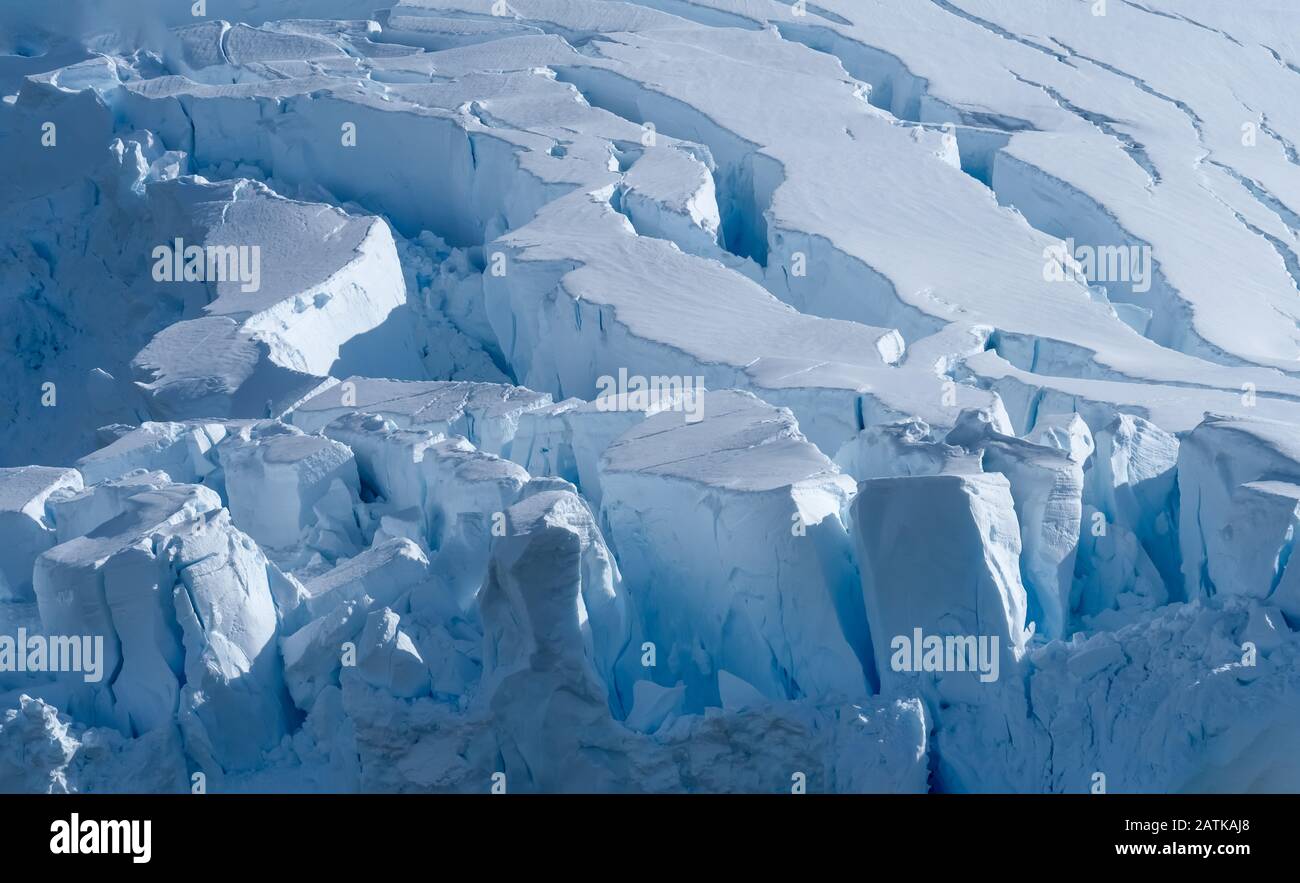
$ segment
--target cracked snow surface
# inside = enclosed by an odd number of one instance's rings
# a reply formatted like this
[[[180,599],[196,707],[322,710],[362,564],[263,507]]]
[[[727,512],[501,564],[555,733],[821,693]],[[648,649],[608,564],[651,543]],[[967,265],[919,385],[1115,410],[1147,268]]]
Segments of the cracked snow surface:
[[[0,791],[188,791],[198,778],[212,791],[839,792],[1300,790],[1300,565],[1290,566],[1300,512],[1300,23],[1287,4],[1253,0],[818,0],[208,0],[203,18],[185,3],[56,1],[0,11],[0,377]]]

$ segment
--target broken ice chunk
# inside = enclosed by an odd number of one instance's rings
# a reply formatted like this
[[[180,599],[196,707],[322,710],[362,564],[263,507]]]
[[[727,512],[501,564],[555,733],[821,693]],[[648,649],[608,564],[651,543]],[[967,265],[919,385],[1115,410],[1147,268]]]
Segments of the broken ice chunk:
[[[1072,607],[1093,627],[1118,628],[1132,615],[1161,606],[1168,601],[1168,593],[1163,580],[1135,535],[1121,524],[1106,524],[1102,514],[1090,506],[1084,506]]]
[[[1179,456],[1179,443],[1176,437],[1143,418],[1122,413],[1095,434],[1096,449],[1085,479],[1084,500],[1103,513],[1108,523],[1122,525],[1137,537],[1174,597],[1181,594],[1178,546],[1176,468]]]
[[[629,218],[639,234],[672,241],[685,252],[707,257],[721,258],[724,254],[719,244],[721,222],[713,176],[708,166],[675,144],[645,149],[624,176],[618,191],[620,208]]]
[[[429,561],[416,543],[404,538],[395,538],[370,548],[318,577],[305,583],[307,617],[315,619],[344,604],[368,597],[376,603],[387,607],[394,606],[402,594],[430,579]]]
[[[34,601],[32,585],[33,566],[38,556],[56,543],[56,534],[47,507],[51,500],[82,489],[82,477],[76,469],[36,466],[0,469],[0,537],[4,538],[0,552],[0,601]]]
[[[679,682],[675,687],[666,687],[649,680],[639,680],[634,683],[633,696],[633,706],[624,723],[630,729],[643,733],[652,733],[669,720],[684,713],[685,685]]]
[[[221,509],[220,500],[212,490],[194,485],[174,485],[138,493],[126,500],[124,512],[86,536],[52,547],[36,561],[33,582],[42,622],[50,634],[103,637],[98,680],[84,680],[85,672],[62,675],[74,686],[73,701],[65,710],[82,720],[114,726],[129,735],[172,724],[175,715],[184,653],[180,645],[171,592],[177,578],[168,541],[174,536],[194,529],[198,520]]]
[[[170,325],[156,336],[131,362],[140,386],[148,395],[151,414],[161,419],[220,418],[262,418],[276,416],[333,381],[293,367],[282,366],[271,359],[268,342],[241,329],[237,322],[225,316],[207,316]]]
[[[460,381],[401,381],[350,376],[336,385],[299,404],[286,419],[308,433],[317,432],[339,417],[361,412],[380,415],[401,429],[424,430],[437,434],[464,436],[480,450],[499,455],[513,437],[522,416],[551,404],[551,395],[511,385]]]
[[[658,660],[653,679],[664,685],[685,681],[690,709],[719,704],[717,672],[724,667],[772,699],[863,695],[870,676],[869,640],[851,558],[849,540],[839,514],[852,494],[853,482],[802,436],[791,413],[740,391],[704,392],[702,418],[692,423],[681,412],[663,411],[635,425],[607,449],[601,462],[602,516]]]
[[[979,458],[962,448],[937,438],[928,424],[916,417],[906,420],[867,427],[841,447],[834,458],[838,466],[859,481],[875,478],[912,475],[932,475],[944,472],[980,472]]]
[[[78,466],[89,485],[119,477],[138,469],[163,471],[175,482],[198,483],[216,467],[209,455],[210,450],[227,435],[227,428],[223,423],[194,421],[185,423],[167,422],[146,422],[119,437],[106,446],[79,459]]]
[[[583,653],[582,666],[590,666],[608,690],[610,710],[620,718],[631,704],[632,658],[619,665],[631,633],[632,606],[617,565],[586,503],[571,489],[552,489],[544,479],[536,491],[526,488],[522,499],[505,512],[504,535],[493,542],[493,566],[499,570],[492,578],[501,586],[509,587],[515,579],[523,579],[531,596],[519,599],[527,606],[562,603],[569,586],[552,581],[578,579],[576,594],[578,634],[566,643],[564,633],[550,634],[544,623],[551,614],[540,607],[530,614],[536,636],[518,638],[519,646],[513,646],[503,635],[489,632],[484,674],[518,665],[528,652],[546,655]],[[558,599],[550,602],[538,594],[544,591],[561,592]],[[540,556],[551,548],[557,559],[544,565]],[[522,567],[525,561],[536,570],[514,574],[510,568]],[[489,596],[482,602],[489,605],[501,602]]]
[[[771,702],[768,698],[747,682],[721,668],[718,672],[718,687],[721,705],[724,710],[737,711],[749,708],[760,707]]]
[[[1030,599],[1030,617],[1037,624],[1039,633],[1050,639],[1065,636],[1071,609],[1071,596],[1082,512],[1083,468],[1067,451],[1015,438],[999,438],[989,442],[984,453],[984,468],[989,472],[1001,473],[1008,479],[1020,528],[1022,546],[1021,571]]]
[[[185,682],[179,698],[178,718],[188,751],[206,770],[250,770],[258,765],[264,752],[274,748],[290,730],[290,708],[276,642],[278,621],[271,585],[273,566],[250,538],[233,527],[228,512],[222,511],[177,537],[172,553],[178,571],[174,591],[175,618],[183,635]]]
[[[397,697],[410,698],[427,694],[430,689],[429,671],[411,638],[399,626],[401,617],[385,606],[369,614],[358,644],[357,672],[371,685],[383,689]]]
[[[0,711],[0,794],[64,793],[182,793],[191,787],[184,753],[175,727],[156,730],[137,738],[126,738],[114,730],[80,725],[42,699],[21,695],[15,705]]]
[[[173,223],[174,232],[152,250],[154,281],[203,290],[207,304],[203,314],[163,329],[132,362],[156,417],[262,417],[279,415],[319,387],[327,375],[350,371],[354,361],[380,373],[419,377],[422,369],[409,322],[389,321],[394,312],[406,306],[405,283],[391,232],[382,218],[350,215],[337,208],[285,199],[258,182],[243,179],[214,183],[198,178],[157,183],[151,190],[163,228]]]
[[[1095,449],[1093,436],[1086,422],[1078,413],[1072,412],[1067,414],[1039,414],[1031,430],[1025,437],[1030,442],[1066,451],[1075,462],[1084,465]]]
[[[866,610],[882,687],[898,687],[913,681],[912,675],[973,699],[975,680],[986,685],[1011,672],[1026,644],[1026,594],[1019,575],[1020,535],[1008,481],[1000,474],[919,476],[877,479],[862,483],[851,510]]]
[[[220,457],[230,509],[236,523],[262,545],[274,549],[287,549],[296,545],[304,529],[314,522],[313,505],[325,495],[336,478],[342,481],[354,498],[359,491],[359,481],[353,453],[344,445],[325,437],[302,435],[293,430],[279,434],[245,435],[230,438],[221,446]]]
[[[383,509],[393,513],[416,509],[422,514],[422,538],[445,588],[437,597],[420,597],[415,606],[427,603],[444,604],[447,599],[467,610],[485,575],[493,525],[501,525],[504,511],[516,500],[529,475],[515,463],[481,452],[462,437],[445,438],[422,430],[398,430],[393,423],[377,415],[353,414],[341,417],[326,427],[325,435],[345,443],[355,451],[362,476],[368,488],[384,498]]]
[[[128,736],[171,727],[178,720],[188,753],[204,769],[213,773],[255,767],[264,751],[274,748],[289,730],[288,708],[275,640],[278,624],[275,595],[286,581],[247,535],[234,528],[214,492],[200,486],[163,484],[123,486],[136,492],[120,499],[109,485],[99,485],[87,493],[107,497],[119,511],[87,535],[53,547],[36,564],[36,593],[42,621],[50,634],[90,637],[100,649],[96,661],[82,654],[82,671],[61,675],[70,697],[66,710],[80,719],[114,726]],[[87,512],[105,508],[87,504]]]
[[[126,511],[129,499],[142,492],[161,489],[174,483],[165,472],[137,470],[127,473],[120,478],[106,480],[48,502],[48,510],[53,516],[58,542],[65,542],[87,534]]]
[[[599,460],[606,449],[621,435],[650,414],[682,407],[686,396],[695,394],[678,390],[653,396],[622,393],[601,397],[589,402],[572,398],[522,415],[517,433],[509,448],[509,457],[535,476],[557,476],[574,484],[597,510],[601,502]]]
[[[370,606],[369,598],[344,603],[279,640],[284,666],[285,681],[294,702],[298,708],[309,711],[318,696],[327,686],[339,686],[339,671],[345,660],[352,666],[356,663],[356,638],[363,626]]]
[[[1300,519],[1300,447],[1293,427],[1267,420],[1209,417],[1186,437],[1178,451],[1179,533],[1185,589],[1189,600],[1217,594],[1243,595],[1259,599],[1267,598],[1287,578]]]

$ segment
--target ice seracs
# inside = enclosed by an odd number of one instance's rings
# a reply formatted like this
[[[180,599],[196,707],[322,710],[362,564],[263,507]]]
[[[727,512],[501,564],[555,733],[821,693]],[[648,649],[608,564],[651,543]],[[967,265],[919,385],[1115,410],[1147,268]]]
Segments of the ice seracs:
[[[305,583],[302,601],[305,619],[309,621],[349,602],[367,597],[382,605],[393,605],[401,595],[431,579],[428,559],[419,546],[408,538],[396,537],[375,545],[318,577]]]
[[[137,469],[165,471],[175,481],[200,483],[216,466],[210,455],[211,449],[227,435],[227,426],[221,422],[159,423],[147,421],[139,426],[129,430],[110,443],[78,460],[78,468],[91,484],[122,477]]]
[[[274,748],[291,729],[292,717],[276,643],[279,625],[275,600],[276,584],[286,582],[249,537],[234,528],[225,510],[178,538],[172,553],[179,573],[171,597],[185,652],[184,675],[177,716],[188,752],[203,769],[216,773],[257,768],[264,752]],[[237,728],[229,724],[236,719],[242,722]]]
[[[980,673],[965,650],[983,640],[994,648],[999,677],[1016,678],[1016,668],[1025,650],[1027,598],[1020,574],[1021,539],[1008,480],[999,474],[948,475],[879,478],[863,482],[853,503],[853,531],[867,616],[881,684],[895,688],[913,681],[909,656],[914,657],[915,636],[937,638],[946,645],[960,639],[963,653],[949,665],[949,653],[940,665],[921,669],[939,690],[926,695],[977,701],[981,690],[973,688],[975,677],[992,673],[992,668]]]
[[[1015,438],[991,438],[984,450],[983,463],[985,471],[1004,474],[1009,483],[1019,523],[1022,548],[1021,573],[1031,600],[1029,617],[1047,638],[1065,637],[1071,610],[1077,547],[1082,527],[1083,463],[1076,452]]]
[[[1288,575],[1300,504],[1300,451],[1291,427],[1269,421],[1210,417],[1185,438],[1177,451],[1178,513],[1178,539],[1181,550],[1183,590],[1189,600],[1222,594],[1264,599],[1297,581]],[[1294,600],[1294,589],[1281,594]]]
[[[106,671],[112,673],[100,683],[68,683],[68,709],[97,724],[113,726],[129,737],[180,723],[190,755],[214,772],[250,767],[288,731],[279,661],[274,644],[278,621],[271,585],[284,579],[250,539],[232,525],[216,494],[207,488],[163,482],[121,500],[121,512],[86,535],[55,546],[40,557],[34,571],[36,596],[45,628],[52,634],[104,636]],[[233,717],[243,721],[240,727],[226,726]]]
[[[0,527],[7,539],[0,557],[0,601],[34,601],[31,573],[36,558],[56,543],[56,533],[47,507],[52,498],[82,490],[83,478],[75,469],[46,467],[0,468]]]
[[[620,210],[628,216],[638,233],[674,242],[685,251],[702,256],[722,258],[725,254],[719,243],[721,223],[713,174],[707,165],[683,148],[667,146],[646,149],[634,160],[616,192]]]
[[[681,413],[663,410],[632,427],[607,448],[600,463],[601,517],[658,661],[652,677],[666,687],[681,679],[687,686],[687,708],[718,704],[718,672],[725,669],[771,699],[863,695],[874,678],[868,640],[847,534],[839,515],[851,496],[853,483],[803,437],[788,410],[774,408],[745,392],[723,390],[704,393],[702,421],[688,422]]]
[[[219,448],[226,492],[232,514],[260,544],[273,549],[287,549],[296,544],[304,530],[320,521],[313,508],[328,495],[340,495],[345,507],[356,498],[360,488],[355,457],[346,446],[321,436],[309,436],[287,427],[270,425],[263,429],[255,426],[230,439]]]
[[[1103,514],[1106,523],[1133,533],[1168,587],[1171,597],[1180,597],[1177,562],[1178,558],[1178,497],[1176,469],[1180,445],[1177,437],[1141,417],[1121,414],[1108,424],[1098,428],[1094,434],[1096,448],[1085,484],[1085,500]]]
[[[327,437],[355,451],[361,478],[368,491],[382,498],[381,504],[370,511],[381,516],[380,530],[416,538],[429,552],[448,594],[437,603],[452,603],[468,609],[482,581],[494,528],[499,529],[505,508],[516,501],[529,475],[515,463],[481,452],[461,436],[448,437],[423,430],[401,430],[383,417],[361,413],[338,418],[325,429]]]
[[[91,683],[72,672],[0,671],[0,791],[186,790],[201,771],[211,791],[667,792],[686,791],[1084,791],[1239,790],[1300,789],[1292,748],[1300,722],[1300,572],[1291,563],[1300,508],[1300,336],[1293,327],[1300,273],[1299,117],[1290,101],[1300,63],[1271,13],[1156,0],[1110,5],[1105,16],[1059,1],[1046,17],[1008,0],[820,0],[814,5],[726,0],[510,0],[446,0],[209,2],[206,18],[177,3],[144,27],[128,4],[77,3],[74,15],[0,10],[0,320],[0,468],[0,635],[101,637],[106,677]]]
[[[154,279],[175,285],[205,287],[203,314],[169,327],[136,357],[135,367],[161,418],[208,416],[251,417],[277,416],[307,394],[333,371],[347,371],[349,358],[381,363],[399,375],[417,370],[418,360],[408,326],[385,324],[393,312],[405,304],[406,288],[390,231],[381,219],[350,216],[335,208],[285,200],[258,182],[212,183],[185,180],[158,184],[167,190],[152,197],[186,216],[199,243],[174,253],[172,241],[155,247]],[[304,242],[316,243],[316,256],[301,253]],[[228,265],[238,263],[241,274],[228,279]],[[213,337],[230,341],[225,347],[204,343]],[[172,262],[182,269],[180,279],[171,270]],[[160,280],[159,266],[168,272]]]
[[[506,511],[504,536],[494,541],[491,564],[480,602],[485,630],[484,683],[504,693],[511,672],[536,666],[570,669],[568,677],[592,684],[608,694],[609,709],[620,718],[631,704],[631,674],[615,671],[628,645],[632,617],[631,602],[614,559],[600,535],[590,509],[573,491],[559,487],[535,491]],[[520,622],[529,624],[526,633],[516,632]],[[533,702],[541,697],[530,696],[524,701]]]
[[[620,592],[595,538],[587,507],[569,490],[546,483],[510,510],[512,530],[495,545],[490,573],[479,598],[486,640],[483,681],[466,714],[456,714],[427,696],[410,703],[369,685],[364,675],[343,674],[343,708],[358,723],[355,742],[363,771],[362,788],[390,791],[432,790],[474,793],[502,787],[509,792],[560,791],[596,792],[625,791],[639,785],[652,791],[729,791],[788,792],[796,781],[810,791],[910,791],[922,789],[927,775],[927,719],[919,701],[873,700],[851,705],[819,705],[810,700],[765,702],[754,708],[684,716],[667,709],[641,713],[637,730],[620,724],[610,713],[610,685],[601,674],[601,631],[616,626]],[[634,692],[639,702],[659,692],[642,679]],[[571,738],[574,731],[585,733],[581,745]]]
[[[400,428],[463,436],[487,453],[501,455],[513,438],[524,415],[551,404],[551,395],[508,385],[485,383],[428,381],[398,381],[361,377],[347,377],[336,386],[311,397],[295,407],[286,419],[308,433],[318,431],[337,418],[353,413],[362,412],[380,415]]]

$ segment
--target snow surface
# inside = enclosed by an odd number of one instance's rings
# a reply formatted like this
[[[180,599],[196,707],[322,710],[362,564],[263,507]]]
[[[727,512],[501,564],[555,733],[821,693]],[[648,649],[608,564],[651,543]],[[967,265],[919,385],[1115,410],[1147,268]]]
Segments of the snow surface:
[[[203,18],[182,3],[54,0],[0,10],[0,325],[0,531],[0,638],[102,637],[104,679],[0,663],[0,791],[185,791],[200,771],[212,791],[1088,791],[1102,772],[1110,791],[1300,791],[1300,565],[1292,566],[1300,511],[1300,30],[1286,4],[1197,0],[1091,3],[1033,0],[209,0]]]

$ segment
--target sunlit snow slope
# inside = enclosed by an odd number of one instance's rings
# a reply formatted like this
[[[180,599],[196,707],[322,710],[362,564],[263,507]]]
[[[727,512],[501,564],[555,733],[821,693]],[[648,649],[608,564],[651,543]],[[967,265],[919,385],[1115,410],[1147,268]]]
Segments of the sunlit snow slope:
[[[1300,565],[1290,565],[1300,519],[1300,13],[1290,0],[228,0],[21,0],[0,9],[0,515],[0,791],[1166,792],[1300,790]]]

